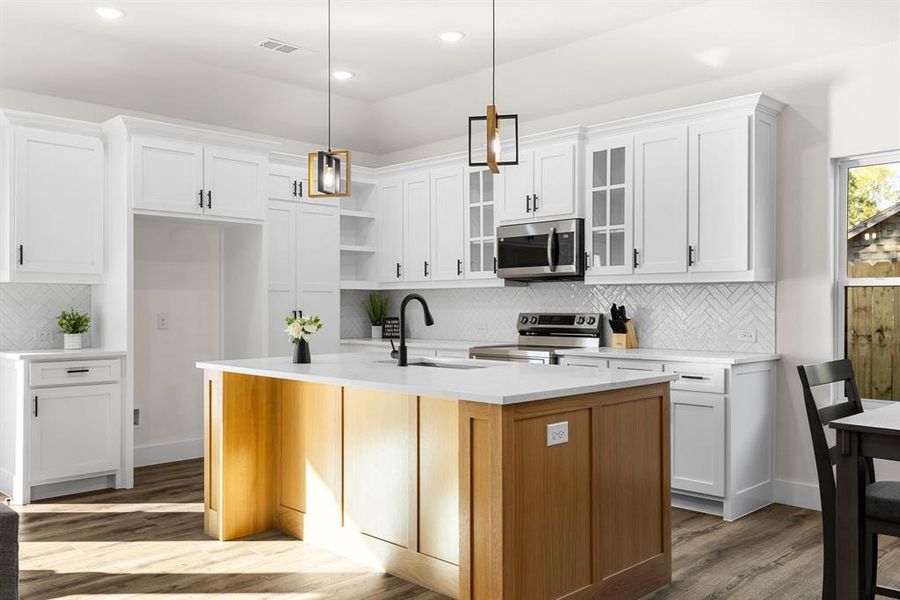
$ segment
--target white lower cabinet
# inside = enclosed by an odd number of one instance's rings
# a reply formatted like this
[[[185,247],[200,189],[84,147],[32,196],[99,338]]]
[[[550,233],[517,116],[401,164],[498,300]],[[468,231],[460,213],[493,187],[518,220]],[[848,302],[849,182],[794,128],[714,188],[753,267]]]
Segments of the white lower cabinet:
[[[725,455],[725,396],[713,394],[672,390],[670,406],[671,440],[671,477],[673,489],[695,492],[715,496],[723,496],[725,485],[724,459]]]
[[[770,504],[774,494],[774,449],[775,361],[735,364],[700,363],[691,361],[660,361],[640,359],[562,355],[560,365],[638,372],[664,372],[677,374],[681,378],[671,383],[670,400],[671,484],[673,505],[722,516],[727,520],[733,520]]]
[[[119,384],[108,384],[36,389],[32,393],[32,414],[30,436],[30,477],[34,482],[64,477],[118,469],[120,464],[121,452],[121,389]]]
[[[0,490],[11,497],[15,504],[26,504],[36,497],[46,497],[111,486],[121,487],[124,483],[122,438],[126,419],[123,414],[122,361],[120,355],[100,358],[84,359],[31,360],[24,358],[3,358],[0,364]]]

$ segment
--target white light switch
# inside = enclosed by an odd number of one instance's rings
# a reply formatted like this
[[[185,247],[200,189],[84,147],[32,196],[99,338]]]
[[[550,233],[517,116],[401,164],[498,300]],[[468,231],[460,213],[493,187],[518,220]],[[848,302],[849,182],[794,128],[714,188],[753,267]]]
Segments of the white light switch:
[[[547,447],[568,443],[568,421],[563,422],[547,424]]]
[[[160,330],[164,330],[169,328],[169,324],[168,317],[167,313],[158,313],[157,318],[157,328]]]

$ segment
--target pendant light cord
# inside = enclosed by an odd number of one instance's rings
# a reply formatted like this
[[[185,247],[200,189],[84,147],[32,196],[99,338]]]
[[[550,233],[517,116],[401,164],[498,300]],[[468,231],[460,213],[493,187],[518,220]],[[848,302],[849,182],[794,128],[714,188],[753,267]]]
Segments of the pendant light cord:
[[[331,57],[331,0],[328,0],[327,5],[327,68],[328,88],[327,127],[327,139],[328,151],[330,154],[332,150],[331,141],[331,121],[332,99],[332,90]]]
[[[492,105],[496,105],[495,100],[496,61],[496,0],[492,0]]]

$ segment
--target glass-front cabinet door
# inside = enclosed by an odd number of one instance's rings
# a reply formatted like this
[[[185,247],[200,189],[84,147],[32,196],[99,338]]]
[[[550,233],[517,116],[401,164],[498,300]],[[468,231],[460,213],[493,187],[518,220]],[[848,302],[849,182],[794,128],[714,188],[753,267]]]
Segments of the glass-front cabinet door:
[[[496,198],[502,197],[502,175],[493,176],[489,170],[476,168],[468,171],[466,177],[466,207],[465,279],[495,278],[496,266]]]
[[[586,194],[587,202],[585,240],[587,251],[586,276],[622,274],[632,274],[636,260],[633,243],[633,138],[629,136],[604,139],[590,145],[587,150],[587,185]]]

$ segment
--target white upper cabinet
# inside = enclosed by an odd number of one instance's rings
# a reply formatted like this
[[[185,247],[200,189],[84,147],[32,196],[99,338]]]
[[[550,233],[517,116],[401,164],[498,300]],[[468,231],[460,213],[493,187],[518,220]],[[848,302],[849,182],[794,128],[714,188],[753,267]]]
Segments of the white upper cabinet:
[[[626,135],[617,137],[602,139],[590,145],[586,150],[587,166],[585,241],[588,254],[586,280],[599,275],[622,274],[632,274],[634,259],[633,233],[634,229],[633,210],[633,136]]]
[[[437,281],[449,281],[463,279],[464,273],[464,188],[463,167],[456,166],[431,172],[431,279]]]
[[[749,117],[743,116],[712,120],[690,125],[688,129],[689,165],[688,185],[689,221],[689,267],[692,272],[715,272],[746,271],[749,265],[750,198],[749,193]]]
[[[80,283],[101,283],[104,275],[105,235],[105,156],[103,143],[99,136],[24,127],[13,127],[7,130],[3,144],[12,149],[2,167],[9,175],[7,193],[0,193],[4,210],[4,241],[2,272],[2,281]]]
[[[260,220],[265,218],[264,203],[267,181],[267,162],[263,154],[216,146],[170,139],[135,136],[133,143],[134,160],[133,183],[133,206],[137,210],[196,215],[246,220]]]
[[[262,215],[262,204],[265,192],[266,175],[265,164],[256,155],[222,148],[206,147],[204,151],[204,189],[207,199],[206,209],[207,214],[244,219],[259,219]]]
[[[484,168],[472,168],[467,173],[466,196],[464,209],[466,218],[465,237],[465,279],[488,279],[495,278],[496,236],[497,200],[503,197],[503,189],[505,178],[502,172],[496,176]]]
[[[300,200],[304,197],[306,186],[305,173],[301,168],[284,165],[270,164],[269,167],[266,187],[267,193],[267,197],[271,200],[294,201]]]
[[[539,147],[530,151],[521,151],[518,165],[503,167],[501,171],[505,178],[505,189],[502,216],[502,222],[512,222],[533,219],[549,219],[573,216],[577,215],[575,177],[576,167],[574,142]]]
[[[403,177],[403,256],[404,270],[403,277],[406,282],[429,281],[432,273],[431,256],[430,178],[428,173],[420,173]]]
[[[688,237],[687,200],[687,126],[674,126],[636,133],[634,140],[634,178],[635,182],[634,203],[634,242],[637,252],[635,272],[641,274],[681,273],[687,272]]]
[[[404,236],[403,203],[403,183],[400,177],[384,178],[379,184],[378,189],[381,207],[378,223],[379,229],[379,246],[378,250],[381,267],[381,280],[387,282],[398,282],[402,281],[405,266],[403,262]]]
[[[203,191],[203,146],[195,143],[135,137],[133,147],[134,166],[133,177],[134,195],[133,208],[172,212],[202,214],[205,206],[205,198],[200,197]]]
[[[576,213],[575,204],[576,199],[575,178],[576,165],[574,144],[560,144],[536,149],[533,156],[534,172],[534,192],[532,208],[534,216],[542,219],[571,216]]]

